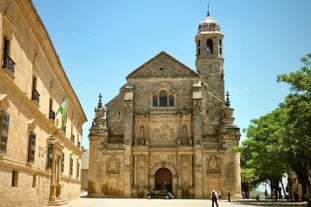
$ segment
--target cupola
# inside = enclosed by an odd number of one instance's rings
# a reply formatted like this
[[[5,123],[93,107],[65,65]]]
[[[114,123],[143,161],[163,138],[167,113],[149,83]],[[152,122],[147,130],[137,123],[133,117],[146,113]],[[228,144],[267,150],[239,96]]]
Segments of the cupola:
[[[199,25],[198,30],[198,35],[199,33],[210,32],[220,32],[220,27],[217,21],[216,21],[211,17],[209,11],[206,17]]]

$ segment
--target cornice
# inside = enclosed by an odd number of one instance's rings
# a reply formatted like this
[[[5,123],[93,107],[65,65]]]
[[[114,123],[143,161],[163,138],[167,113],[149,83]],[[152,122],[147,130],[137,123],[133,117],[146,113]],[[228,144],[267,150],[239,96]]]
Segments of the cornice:
[[[74,106],[79,108],[81,110],[76,110],[79,116],[83,123],[87,121],[87,119],[80,102],[72,87],[70,82],[65,72],[59,59],[56,51],[46,29],[35,8],[31,0],[16,0],[17,5],[20,11],[28,23],[30,28],[31,28],[35,35],[50,64],[54,67],[54,71],[61,85],[65,92],[70,93],[66,95],[68,95],[72,103],[74,103]]]

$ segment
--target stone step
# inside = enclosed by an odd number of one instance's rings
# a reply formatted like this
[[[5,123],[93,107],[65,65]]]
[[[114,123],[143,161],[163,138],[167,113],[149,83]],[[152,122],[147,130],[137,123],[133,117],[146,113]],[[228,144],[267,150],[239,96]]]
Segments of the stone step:
[[[61,199],[57,199],[54,201],[50,201],[48,202],[48,206],[60,206],[70,203],[66,200]]]

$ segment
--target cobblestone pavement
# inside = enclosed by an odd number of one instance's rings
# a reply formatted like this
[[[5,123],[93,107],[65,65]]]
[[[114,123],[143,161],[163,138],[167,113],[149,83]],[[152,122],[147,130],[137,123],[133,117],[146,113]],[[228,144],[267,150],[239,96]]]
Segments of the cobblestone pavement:
[[[61,207],[153,207],[157,206],[164,207],[212,207],[212,203],[211,200],[203,200],[189,199],[185,200],[179,199],[123,199],[106,199],[84,198],[79,198],[81,199],[71,201],[67,204]],[[307,207],[307,204],[304,202],[290,202],[282,201],[272,202],[268,200],[265,200],[257,202],[251,199],[249,200],[235,200],[231,202],[224,200],[218,200],[219,207],[255,207],[253,206],[260,207]]]

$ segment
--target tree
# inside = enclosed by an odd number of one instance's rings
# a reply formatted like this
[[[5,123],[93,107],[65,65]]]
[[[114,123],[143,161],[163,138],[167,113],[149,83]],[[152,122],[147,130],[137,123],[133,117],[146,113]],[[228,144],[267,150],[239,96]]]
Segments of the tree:
[[[284,120],[286,120],[286,114],[284,108],[277,108],[272,112],[257,119],[251,120],[251,124],[247,130],[247,137],[249,138],[242,142],[240,149],[241,155],[242,179],[246,184],[241,186],[247,186],[247,182],[254,186],[255,186],[262,182],[266,182],[270,183],[272,189],[278,191],[279,182],[280,182],[287,168],[284,154],[280,145],[284,131]]]
[[[302,187],[304,198],[308,198],[308,204],[311,206],[310,198],[308,194],[310,191],[311,154],[311,54],[308,54],[300,60],[304,65],[300,70],[288,74],[282,74],[277,77],[277,82],[284,82],[290,85],[290,94],[285,99],[284,103],[270,113],[259,118],[251,121],[251,124],[247,130],[247,135],[248,139],[244,141],[239,149],[241,153],[241,162],[242,172],[245,172],[244,179],[248,179],[251,183],[255,184],[262,181],[269,180],[272,188],[274,183],[276,187],[284,172],[290,173],[290,170],[295,172]]]
[[[301,58],[301,62],[305,65],[301,69],[288,75],[284,74],[278,76],[278,82],[284,82],[291,85],[290,89],[291,93],[287,96],[283,105],[287,110],[287,119],[286,123],[287,129],[287,135],[284,139],[282,144],[284,147],[284,152],[287,156],[287,160],[297,175],[298,179],[302,186],[302,191],[305,198],[309,198],[308,194],[310,190],[310,181],[309,181],[311,166],[311,54],[307,54],[305,57]],[[310,200],[309,205],[310,207]]]

